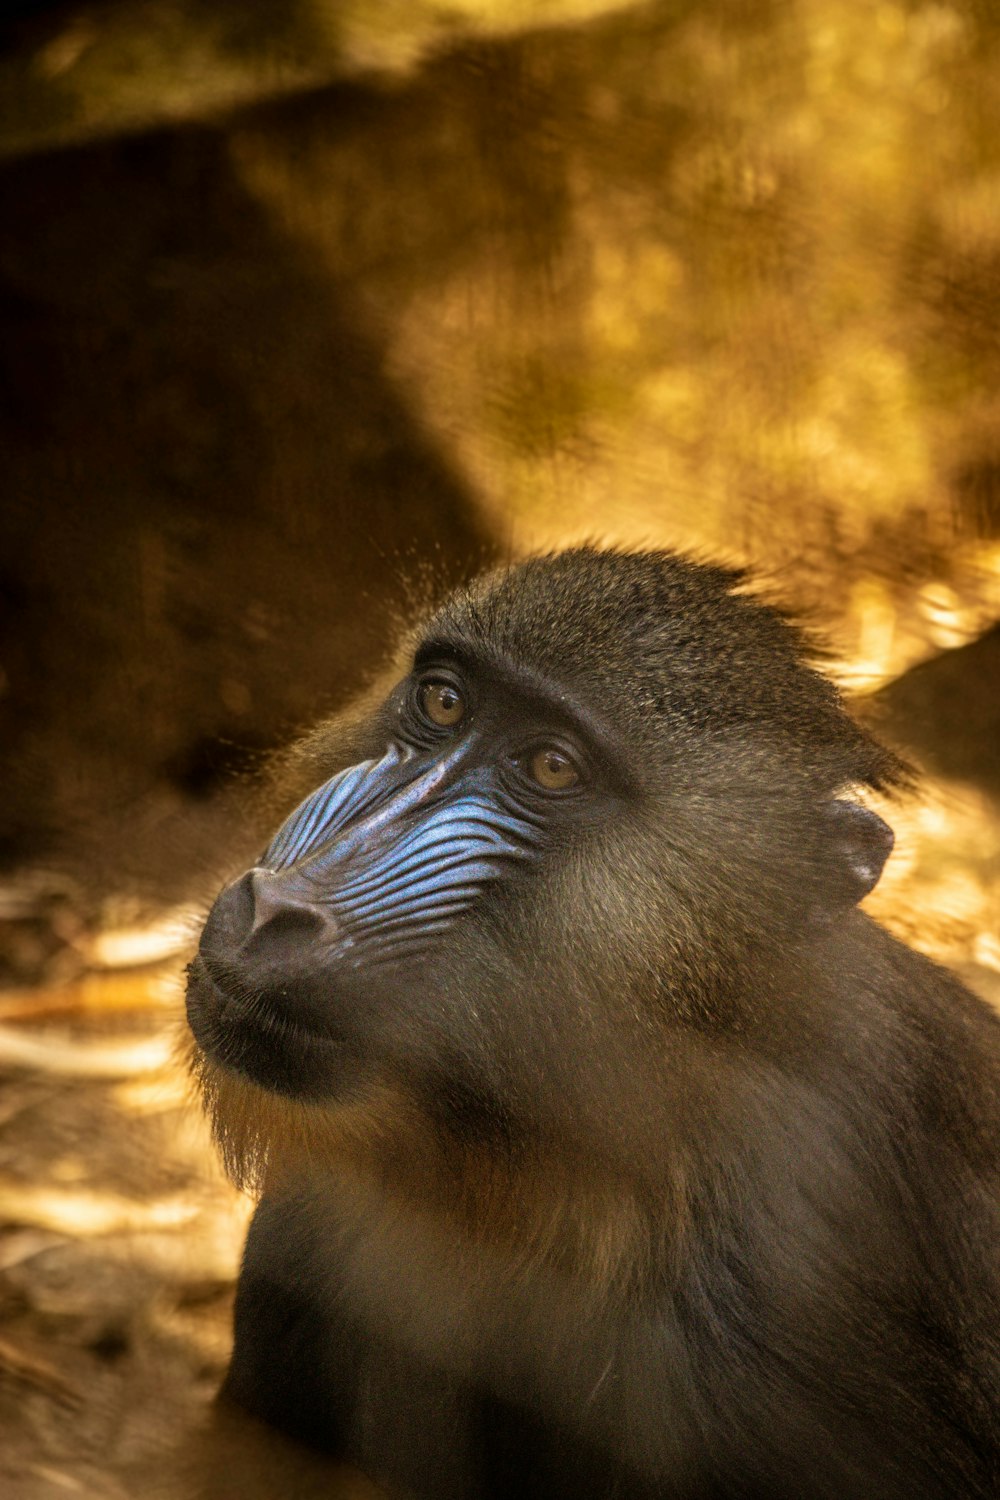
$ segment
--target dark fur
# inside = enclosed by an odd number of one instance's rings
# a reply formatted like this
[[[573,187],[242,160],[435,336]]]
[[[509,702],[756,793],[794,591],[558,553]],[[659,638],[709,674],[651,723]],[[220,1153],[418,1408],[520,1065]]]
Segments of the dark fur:
[[[370,1051],[325,1103],[278,1098],[202,1057],[197,1065],[230,1168],[265,1191],[246,1250],[228,1395],[246,1408],[422,1497],[659,1497],[672,1500],[939,1500],[1000,1494],[1000,1024],[955,978],[899,944],[854,904],[876,879],[886,849],[858,850],[874,827],[839,816],[853,791],[897,785],[903,768],[848,718],[831,684],[806,664],[802,638],[783,618],[748,595],[740,575],[669,556],[577,551],[531,562],[455,595],[421,632],[475,661],[483,684],[516,678],[521,702],[562,692],[591,715],[610,748],[599,791],[556,822],[543,863],[487,893],[450,936],[447,952],[383,1013],[373,987]],[[377,711],[341,759],[335,728],[311,741],[327,769],[380,749],[393,724]]]

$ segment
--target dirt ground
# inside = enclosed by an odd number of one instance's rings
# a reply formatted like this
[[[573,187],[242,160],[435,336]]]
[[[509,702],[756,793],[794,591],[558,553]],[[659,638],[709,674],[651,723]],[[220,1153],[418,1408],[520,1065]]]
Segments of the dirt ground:
[[[174,1060],[180,1024],[179,954],[165,960],[114,972],[96,967],[73,982],[5,992],[0,999],[0,1450],[0,1492],[6,1500],[35,1500],[64,1494],[116,1500],[153,1494],[161,1497],[307,1494],[308,1459],[303,1458],[298,1483],[282,1446],[248,1424],[232,1435],[209,1410],[227,1361],[234,1280],[251,1205],[223,1179],[183,1071]],[[324,1467],[319,1471],[322,1494],[362,1495],[365,1487]]]

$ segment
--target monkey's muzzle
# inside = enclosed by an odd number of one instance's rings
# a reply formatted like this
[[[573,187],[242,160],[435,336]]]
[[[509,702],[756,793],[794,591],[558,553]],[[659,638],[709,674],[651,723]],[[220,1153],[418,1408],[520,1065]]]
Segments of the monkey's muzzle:
[[[188,1016],[196,1041],[225,1066],[258,1074],[260,1052],[272,1054],[267,1072],[280,1074],[282,1051],[323,1053],[317,1061],[329,1066],[329,1050],[350,1048],[352,1007],[371,1009],[373,992],[391,992],[394,972],[426,957],[508,862],[526,857],[537,841],[537,829],[515,813],[492,782],[490,769],[464,763],[462,746],[431,761],[394,743],[380,760],[362,762],[337,774],[307,798],[280,829],[256,865],[223,890],[210,912],[189,977]],[[295,1075],[296,1092],[301,1092],[301,1072]]]

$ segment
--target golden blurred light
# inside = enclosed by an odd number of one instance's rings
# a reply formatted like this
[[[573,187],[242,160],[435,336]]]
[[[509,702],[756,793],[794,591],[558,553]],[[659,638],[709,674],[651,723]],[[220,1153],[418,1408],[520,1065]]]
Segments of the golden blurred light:
[[[977,634],[977,612],[975,608],[963,603],[954,587],[940,580],[936,580],[925,585],[918,596],[918,607],[927,624],[927,635],[932,644],[942,650],[953,649],[969,642]]]
[[[164,1073],[132,1078],[115,1086],[113,1096],[115,1104],[128,1115],[155,1115],[186,1107],[192,1103],[192,1088],[186,1075],[178,1068]]]
[[[888,680],[892,673],[897,611],[886,584],[878,578],[867,578],[855,584],[850,596],[849,615],[857,627],[856,647],[850,660],[838,667],[838,678],[848,690],[859,692],[873,689]]]
[[[101,1236],[115,1233],[175,1229],[185,1226],[196,1216],[197,1208],[187,1195],[180,1194],[154,1201],[140,1202],[124,1198],[110,1191],[64,1190],[45,1185],[31,1185],[12,1180],[0,1180],[0,1203],[4,1218],[8,1223],[25,1224],[73,1237]]]
[[[1000,973],[1000,936],[994,931],[979,932],[974,940],[973,951],[975,961],[984,967]]]
[[[69,1036],[46,1032],[44,1036],[30,1036],[12,1026],[0,1026],[0,1067],[33,1070],[44,1074],[77,1078],[110,1079],[157,1071],[169,1065],[175,1052],[171,1036],[160,1035],[82,1043]]]
[[[95,967],[108,969],[139,967],[162,962],[181,954],[192,945],[200,921],[200,908],[184,907],[166,912],[153,923],[107,929],[94,934],[88,954],[89,961]]]

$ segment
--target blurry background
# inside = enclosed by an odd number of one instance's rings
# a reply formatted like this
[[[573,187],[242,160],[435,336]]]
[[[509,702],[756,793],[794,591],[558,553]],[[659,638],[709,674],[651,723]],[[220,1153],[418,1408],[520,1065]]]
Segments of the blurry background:
[[[0,1488],[5,1497],[137,1495],[160,1440],[203,1408],[225,1363],[229,1298],[247,1206],[222,1183],[169,1055],[197,905],[256,843],[248,789],[266,753],[354,695],[385,662],[395,629],[421,603],[488,562],[576,539],[675,544],[753,563],[832,642],[840,678],[868,717],[928,773],[920,796],[889,814],[899,843],[872,910],[989,996],[1000,998],[1000,19],[990,0],[294,0],[115,0],[68,6],[17,0],[0,32],[0,989]]]

